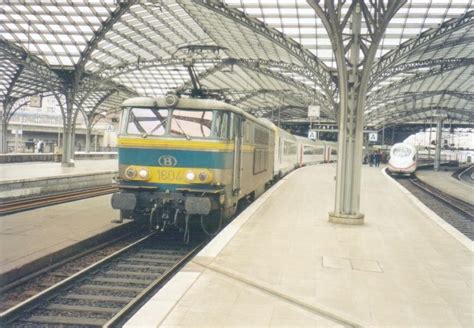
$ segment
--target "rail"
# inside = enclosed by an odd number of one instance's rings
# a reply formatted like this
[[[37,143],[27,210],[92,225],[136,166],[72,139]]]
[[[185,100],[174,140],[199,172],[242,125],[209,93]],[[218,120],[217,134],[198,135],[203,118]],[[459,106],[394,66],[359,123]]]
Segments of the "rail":
[[[11,214],[23,211],[47,206],[56,205],[62,203],[93,197],[109,194],[118,191],[117,186],[111,185],[104,186],[101,186],[64,192],[50,194],[32,197],[24,198],[17,200],[5,201],[0,204],[0,216]]]
[[[464,216],[472,222],[474,218],[474,206],[471,204],[459,199],[440,190],[416,178],[409,178],[410,182],[417,187],[428,193],[445,204]]]
[[[103,326],[110,327],[122,322],[155,290],[161,286],[195,254],[202,246],[203,242],[197,242],[193,245],[184,245],[174,239],[162,239],[159,232],[153,232],[137,241],[36,295],[35,296],[0,314],[0,323],[2,327],[17,325],[35,326],[40,325],[72,325]]]

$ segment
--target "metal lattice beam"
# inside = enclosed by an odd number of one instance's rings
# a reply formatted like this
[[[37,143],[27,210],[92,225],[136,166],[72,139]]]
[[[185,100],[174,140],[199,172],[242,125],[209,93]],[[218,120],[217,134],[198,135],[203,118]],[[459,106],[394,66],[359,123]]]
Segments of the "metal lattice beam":
[[[422,33],[417,38],[408,40],[395,49],[391,51],[379,59],[372,69],[370,87],[373,87],[375,82],[379,80],[388,70],[392,69],[404,59],[415,52],[430,46],[432,42],[450,35],[456,31],[467,27],[473,24],[474,11],[470,11],[461,17],[452,19],[442,24],[437,28],[428,30]]]
[[[474,113],[471,111],[459,108],[436,106],[430,106],[428,107],[424,107],[413,110],[389,112],[384,115],[383,114],[379,115],[377,120],[368,121],[367,123],[372,125],[373,124],[375,128],[379,128],[383,125],[387,125],[410,121],[412,119],[417,117],[421,120],[426,120],[427,118],[431,118],[441,114],[446,116],[449,119],[458,119],[470,122],[474,121]],[[456,117],[457,114],[460,117]]]
[[[265,24],[258,20],[250,18],[242,12],[224,5],[222,2],[214,0],[192,0],[193,3],[200,5],[220,15],[222,15],[250,29],[286,50],[300,60],[305,67],[313,71],[320,85],[329,98],[334,92],[335,86],[330,76],[328,67],[318,58],[300,44],[292,39],[289,38],[275,29],[268,28]]]
[[[29,71],[33,72],[38,78],[38,82],[39,81],[52,91],[56,90],[61,83],[60,79],[58,77],[44,61],[33,55],[29,54],[22,48],[0,38],[0,57],[5,58],[14,63],[18,66],[22,66]]]
[[[431,77],[446,73],[457,69],[463,67],[474,65],[474,58],[466,58],[452,64],[450,63],[437,67],[425,72],[417,73],[416,75],[408,77],[404,79],[400,80],[369,94],[367,101],[367,106],[370,107],[374,102],[378,100],[383,99],[392,92],[396,92],[404,86],[411,85],[417,82],[425,80]]]
[[[133,4],[137,3],[137,1],[117,1],[118,4],[116,8],[108,18],[104,21],[99,29],[94,33],[94,37],[88,42],[86,47],[80,56],[79,60],[76,65],[75,69],[77,73],[76,82],[78,84],[85,69],[85,66],[90,59],[94,51],[97,47],[100,41],[102,41],[107,33],[109,32],[117,21],[119,21],[123,14],[126,13]]]
[[[437,59],[430,59],[399,64],[388,68],[379,74],[378,77],[372,77],[372,85],[380,84],[380,83],[388,78],[398,74],[405,73],[415,70],[427,68],[433,68],[438,67],[443,70],[456,69],[456,68],[474,64],[474,59],[470,58],[439,58]]]
[[[432,91],[410,92],[405,92],[391,96],[386,97],[378,99],[372,103],[368,110],[369,111],[366,115],[366,117],[370,116],[371,114],[370,108],[382,104],[385,106],[395,106],[402,105],[419,100],[436,96],[453,97],[466,100],[472,102],[474,101],[474,93],[466,92],[461,92],[449,90],[436,90]]]

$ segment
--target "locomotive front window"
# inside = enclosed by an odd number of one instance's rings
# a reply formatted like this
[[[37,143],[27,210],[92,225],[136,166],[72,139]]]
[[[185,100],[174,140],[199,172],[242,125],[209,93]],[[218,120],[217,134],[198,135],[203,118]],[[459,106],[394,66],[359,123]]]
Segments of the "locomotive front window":
[[[131,108],[128,115],[128,119],[126,129],[126,134],[133,134],[157,136],[163,136],[166,132],[166,128],[169,110],[167,109],[145,108]]]
[[[211,135],[211,129],[213,117],[213,112],[204,110],[184,110],[174,109],[172,115],[172,116],[169,134],[172,135],[183,136],[187,138],[195,137],[202,138],[209,138]]]

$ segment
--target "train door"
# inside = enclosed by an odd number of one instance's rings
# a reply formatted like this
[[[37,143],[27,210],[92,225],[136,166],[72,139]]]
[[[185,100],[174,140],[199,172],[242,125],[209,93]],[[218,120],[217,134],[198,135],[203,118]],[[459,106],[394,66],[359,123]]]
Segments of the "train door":
[[[233,114],[233,126],[234,144],[233,177],[233,193],[236,194],[240,191],[241,169],[241,159],[242,137],[242,120],[240,116]]]

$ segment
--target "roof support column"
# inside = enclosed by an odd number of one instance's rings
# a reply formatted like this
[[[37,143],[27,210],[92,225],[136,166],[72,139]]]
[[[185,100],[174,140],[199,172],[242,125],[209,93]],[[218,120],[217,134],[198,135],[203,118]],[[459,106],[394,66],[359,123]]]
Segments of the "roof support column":
[[[440,170],[441,156],[442,136],[442,132],[444,117],[437,117],[436,120],[437,124],[436,133],[436,146],[434,162],[434,168],[435,172]]]
[[[74,150],[73,139],[73,135],[74,131],[73,126],[75,123],[73,112],[74,110],[74,96],[75,90],[71,86],[67,86],[65,92],[65,108],[63,112],[63,126],[64,130],[63,137],[63,143],[62,166],[67,167],[74,167],[73,154]]]
[[[363,136],[363,113],[364,107],[359,107],[359,98],[364,96],[360,94],[360,75],[358,69],[360,42],[361,20],[361,13],[360,6],[357,4],[352,17],[352,36],[353,40],[350,52],[349,62],[351,67],[348,67],[346,72],[340,72],[339,78],[340,82],[340,94],[341,100],[339,112],[338,158],[337,169],[335,211],[329,213],[329,221],[338,223],[353,224],[364,224],[364,215],[359,212],[360,192],[361,165]],[[345,56],[344,49],[337,49],[342,60]]]
[[[4,154],[8,153],[8,145],[7,140],[8,136],[8,132],[9,114],[13,104],[11,102],[5,101],[3,104],[3,110],[1,116],[1,124],[0,129],[1,127],[0,136],[0,153]]]
[[[396,0],[390,1],[386,4],[384,0],[375,0],[370,2],[370,7],[362,0],[352,0],[347,12],[343,13],[344,0],[332,1],[307,0],[308,4],[315,10],[325,27],[331,41],[336,61],[338,86],[340,97],[338,117],[339,132],[338,139],[338,152],[335,206],[334,211],[329,213],[329,221],[337,223],[350,224],[364,224],[364,215],[359,211],[364,117],[364,113],[369,76],[378,46],[383,36],[389,21],[403,4],[405,0]],[[362,18],[367,29],[367,34],[361,35]],[[351,31],[349,38],[346,32],[349,27]]]
[[[7,142],[8,130],[8,122],[2,118],[1,120],[0,143],[0,153],[5,154],[8,152]]]
[[[91,144],[92,126],[89,124],[87,124],[86,129],[86,134],[85,139],[86,137],[85,144],[85,151],[86,153],[90,153]]]

